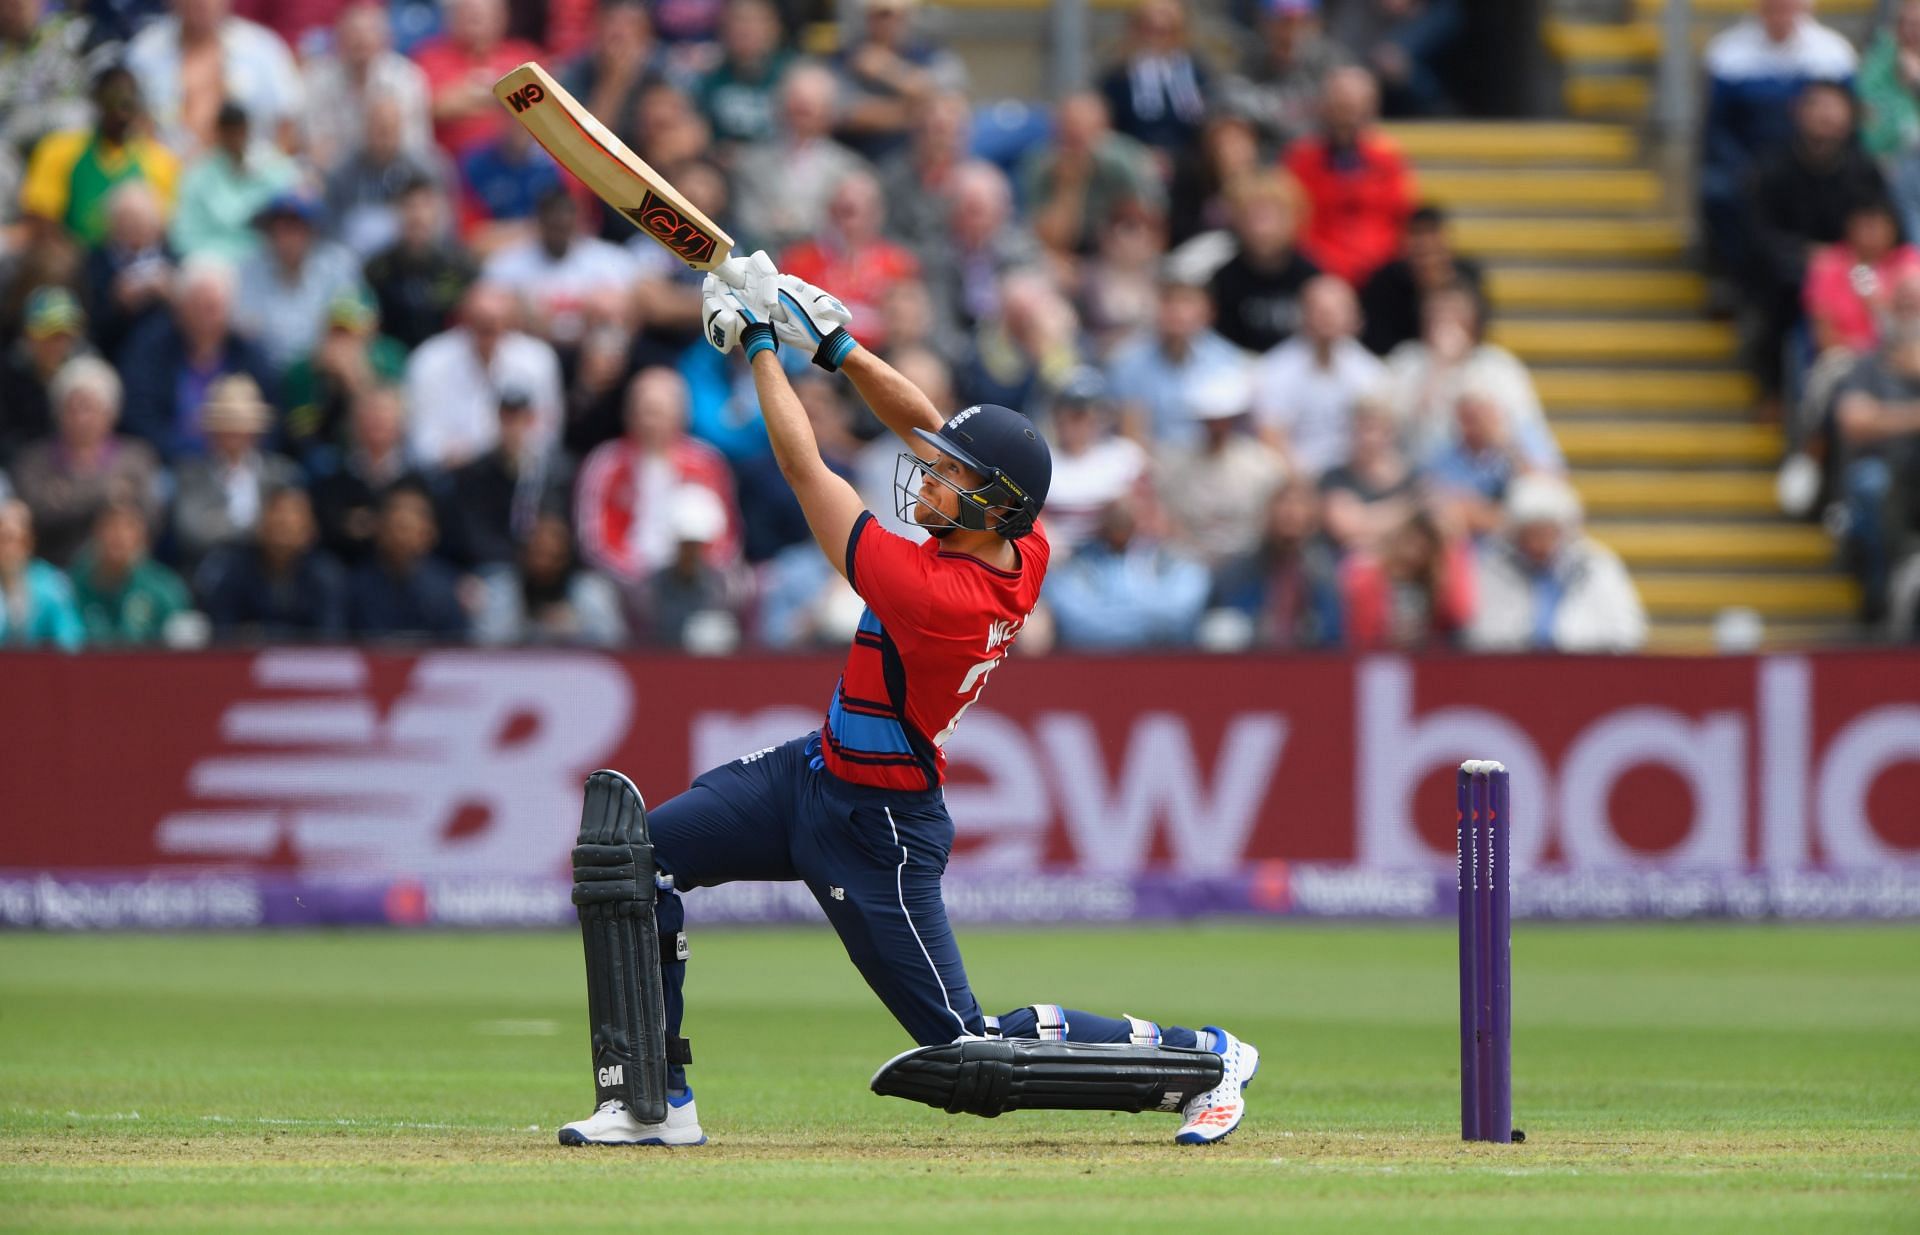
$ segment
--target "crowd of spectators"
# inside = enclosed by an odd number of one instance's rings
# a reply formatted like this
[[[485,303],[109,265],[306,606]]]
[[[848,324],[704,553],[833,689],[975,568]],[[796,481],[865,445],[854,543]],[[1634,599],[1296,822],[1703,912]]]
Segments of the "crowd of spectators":
[[[563,174],[491,96],[498,74],[536,57],[736,239],[845,299],[858,335],[946,407],[999,401],[1032,415],[1056,454],[1047,519],[1056,561],[1024,647],[1629,649],[1646,623],[1619,559],[1589,539],[1526,369],[1487,338],[1480,281],[1376,116],[1447,108],[1438,61],[1461,30],[1460,0],[1349,0],[1324,19],[1315,0],[1271,0],[1246,8],[1242,64],[1207,55],[1174,0],[1144,0],[1093,88],[1058,100],[1024,131],[978,123],[962,61],[932,37],[911,0],[871,0],[835,54],[802,55],[789,12],[770,0],[701,4],[172,0],[53,9],[46,0],[0,4],[0,221],[0,644],[93,645],[389,638],[671,646],[703,652],[840,645],[861,605],[818,553],[772,458],[742,361],[707,348],[698,331],[698,278]],[[794,359],[791,371],[824,456],[896,530],[893,442],[841,381]]]

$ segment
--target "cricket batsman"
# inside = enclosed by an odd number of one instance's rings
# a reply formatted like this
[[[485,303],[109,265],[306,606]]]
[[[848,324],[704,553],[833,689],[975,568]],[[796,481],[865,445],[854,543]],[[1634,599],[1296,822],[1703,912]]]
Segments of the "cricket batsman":
[[[875,1075],[874,1090],[990,1117],[1008,1109],[1161,1109],[1181,1115],[1176,1143],[1204,1146],[1237,1128],[1260,1053],[1220,1027],[1194,1029],[1040,1003],[988,1017],[974,997],[942,900],[941,879],[956,832],[942,795],[945,745],[1036,607],[1049,559],[1049,542],[1039,518],[1052,476],[1048,445],[1026,417],[1006,407],[978,404],[944,418],[919,389],[853,339],[849,311],[827,292],[778,271],[764,252],[727,261],[704,285],[705,336],[722,353],[745,349],[773,451],[821,550],[867,605],[819,729],[705,772],[683,793],[648,811],[624,776],[601,771],[589,778],[574,877],[586,948],[598,1109],[559,1130],[562,1145],[692,1146],[706,1142],[686,1073],[691,1051],[680,1035],[687,954],[681,891],[739,880],[804,881],[879,1000],[918,1045]],[[804,349],[822,369],[844,373],[884,425],[904,441],[893,485],[897,511],[930,534],[919,544],[888,531],[825,463],[776,353],[780,345]]]

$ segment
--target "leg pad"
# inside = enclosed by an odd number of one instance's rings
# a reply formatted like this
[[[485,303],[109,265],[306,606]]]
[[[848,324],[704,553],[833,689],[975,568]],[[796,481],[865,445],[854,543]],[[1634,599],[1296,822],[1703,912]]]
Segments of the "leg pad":
[[[906,1052],[885,1064],[870,1082],[875,1094],[907,1098],[954,1113],[967,1113],[991,1118],[1009,1111],[1032,1109],[1067,1109],[1136,1112],[1151,1110],[1178,1111],[1192,1098],[1220,1084],[1223,1073],[1222,1057],[1214,1052],[1170,1047],[972,1038]]]

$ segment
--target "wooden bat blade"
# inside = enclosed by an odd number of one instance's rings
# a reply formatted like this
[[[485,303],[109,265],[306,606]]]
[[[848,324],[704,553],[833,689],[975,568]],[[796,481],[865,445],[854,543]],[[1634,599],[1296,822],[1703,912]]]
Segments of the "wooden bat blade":
[[[527,61],[495,82],[494,95],[551,155],[609,205],[696,270],[709,271],[726,259],[734,246],[733,239],[602,124],[537,63]]]

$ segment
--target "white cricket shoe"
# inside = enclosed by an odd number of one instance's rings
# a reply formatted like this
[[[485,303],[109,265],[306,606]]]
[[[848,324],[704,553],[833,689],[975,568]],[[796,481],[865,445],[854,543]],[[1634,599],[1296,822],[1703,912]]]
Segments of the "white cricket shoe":
[[[1257,1048],[1216,1027],[1207,1027],[1201,1033],[1213,1035],[1210,1047],[1223,1057],[1223,1078],[1216,1087],[1191,1099],[1183,1109],[1183,1122],[1174,1139],[1176,1143],[1188,1145],[1208,1145],[1218,1142],[1238,1127],[1246,1111],[1242,1090],[1248,1086],[1259,1069],[1260,1057]]]
[[[669,1097],[667,1118],[661,1123],[642,1123],[633,1116],[624,1102],[617,1100],[605,1101],[591,1117],[564,1125],[558,1132],[559,1144],[570,1146],[594,1145],[695,1146],[704,1144],[707,1139],[699,1124],[691,1088],[678,1098]]]

